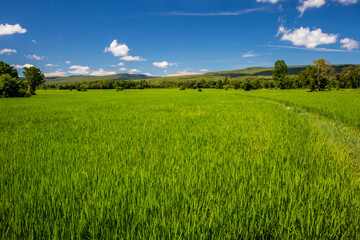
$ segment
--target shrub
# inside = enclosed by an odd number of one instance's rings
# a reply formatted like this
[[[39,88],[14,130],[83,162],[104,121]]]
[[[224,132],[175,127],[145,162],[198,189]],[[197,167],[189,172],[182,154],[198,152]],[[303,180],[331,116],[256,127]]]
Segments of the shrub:
[[[9,74],[2,74],[4,75],[0,75],[0,95],[3,97],[22,97],[29,96],[26,90],[26,85],[24,81],[18,78],[14,77],[13,77]]]

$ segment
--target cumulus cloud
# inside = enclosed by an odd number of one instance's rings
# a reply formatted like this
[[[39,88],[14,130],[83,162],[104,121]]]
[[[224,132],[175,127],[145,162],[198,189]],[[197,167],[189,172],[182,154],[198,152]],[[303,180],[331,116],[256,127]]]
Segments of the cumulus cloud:
[[[208,72],[208,69],[201,69],[200,72]]]
[[[358,48],[359,48],[359,42],[355,41],[357,40],[346,38],[342,39],[340,41],[341,45],[342,44],[341,48],[347,48],[348,50],[352,50]]]
[[[124,63],[122,62],[120,62],[116,65],[111,65],[111,67],[115,67],[124,66]]]
[[[35,66],[31,64],[27,64],[21,65],[17,64],[16,66],[15,64],[15,68],[21,69],[22,68]]]
[[[71,66],[68,68],[73,70],[69,71],[69,73],[76,74],[89,74],[89,72],[90,68],[88,66],[84,66],[75,65]]]
[[[128,61],[145,61],[147,60],[143,58],[138,56],[124,56],[120,58],[121,60]]]
[[[16,53],[18,52],[14,49],[9,49],[5,48],[5,49],[0,50],[0,54],[5,54],[6,52],[7,55],[11,55],[12,53]]]
[[[126,44],[120,44],[116,41],[118,40],[113,40],[109,47],[105,47],[104,53],[105,52],[111,52],[114,56],[118,57],[121,56],[126,56],[130,50]]]
[[[35,40],[30,40],[34,43],[37,43],[37,41]]]
[[[161,62],[154,62],[153,65],[160,68],[166,68],[170,66],[174,66],[178,65],[175,63],[168,63],[167,61],[163,61]]]
[[[281,35],[282,34],[281,40],[284,41],[290,41],[296,46],[305,46],[308,48],[315,48],[319,45],[330,44],[335,43],[337,40],[338,35],[334,34],[329,34],[323,33],[321,29],[317,29],[311,30],[307,26],[306,28],[300,27],[299,29],[289,30],[280,25],[277,36]]]
[[[122,71],[126,71],[128,69],[126,68],[121,68],[118,70]]]
[[[50,64],[45,64],[45,66],[50,67],[58,66],[60,65]]]
[[[64,62],[67,64],[68,64],[72,63],[69,61]]]
[[[66,73],[67,72],[54,71],[56,72],[44,73],[45,77],[58,77],[67,76]]]
[[[11,35],[16,33],[20,33],[21,34],[26,33],[27,30],[23,28],[18,24],[13,25],[7,24],[0,24],[0,36],[3,35]]]
[[[185,71],[179,71],[175,74],[169,74],[166,76],[177,76],[192,75],[200,75],[204,73],[189,72],[188,70],[183,70]]]
[[[32,55],[27,55],[26,58],[36,60],[43,60],[46,58],[43,56],[38,56],[34,54]]]
[[[150,73],[142,73],[145,75],[149,77],[150,77],[154,76]]]
[[[327,1],[325,0],[300,0],[301,5],[296,8],[300,11],[300,16],[302,16],[307,9],[310,8],[319,8],[325,5]],[[344,5],[356,4],[359,1],[357,0],[334,0],[332,1],[340,3]]]
[[[266,3],[266,2],[275,4],[276,3],[280,1],[281,0],[256,0],[257,2],[261,2]]]
[[[99,69],[91,72],[90,75],[93,76],[100,76],[113,75],[118,74],[114,71],[105,71],[104,69],[100,68]]]
[[[136,69],[130,69],[129,72],[131,74],[138,73],[142,72],[140,70]]]
[[[297,7],[297,8],[300,12],[300,16],[302,16],[306,10],[306,9],[311,8],[319,8],[326,4],[325,0],[301,0],[302,5]]]

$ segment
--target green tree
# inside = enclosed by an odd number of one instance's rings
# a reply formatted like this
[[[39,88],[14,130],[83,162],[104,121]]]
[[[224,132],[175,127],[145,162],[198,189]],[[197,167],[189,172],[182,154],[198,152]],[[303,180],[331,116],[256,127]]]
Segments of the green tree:
[[[27,96],[26,87],[26,85],[24,81],[16,77],[13,77],[9,74],[8,73],[0,75],[0,96],[3,97],[22,97]]]
[[[24,69],[23,74],[27,81],[28,86],[30,87],[30,91],[31,95],[35,95],[35,91],[37,87],[45,83],[45,77],[44,75],[39,68],[33,66],[28,68],[26,66]]]
[[[8,74],[12,77],[14,78],[18,78],[18,73],[16,69],[8,64],[2,61],[0,61],[0,75],[7,74]]]
[[[277,82],[281,81],[287,74],[287,65],[286,65],[284,60],[278,60],[277,62],[276,60],[274,67],[272,75],[274,81]]]
[[[216,89],[223,89],[223,83],[221,79],[217,81],[216,85]]]
[[[316,70],[316,83],[319,91],[326,86],[325,82],[330,72],[334,70],[333,69],[328,60],[321,58],[323,59],[317,59],[313,60],[314,66]]]

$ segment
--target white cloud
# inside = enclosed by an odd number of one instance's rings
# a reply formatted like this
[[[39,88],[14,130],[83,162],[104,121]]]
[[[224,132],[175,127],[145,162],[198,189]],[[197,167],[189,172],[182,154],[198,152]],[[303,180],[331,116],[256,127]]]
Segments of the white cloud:
[[[0,54],[2,54],[6,53],[7,55],[11,55],[12,53],[16,53],[18,52],[14,49],[9,49],[5,48],[5,49],[0,50]]]
[[[192,75],[200,75],[204,73],[202,73],[190,72],[186,70],[182,71],[179,71],[175,74],[169,74],[166,76],[177,76]]]
[[[124,56],[120,58],[121,60],[128,61],[145,61],[147,60],[143,58],[138,56]]]
[[[50,67],[58,66],[60,65],[50,64],[45,64],[45,66]]]
[[[276,3],[280,1],[281,0],[256,0],[257,2],[261,2],[266,3],[266,2],[275,4]]]
[[[111,65],[111,67],[115,67],[124,66],[124,63],[122,62],[120,62],[116,65]]]
[[[167,73],[167,70],[162,71],[165,73]]]
[[[118,70],[122,71],[126,71],[128,69],[126,68],[121,68]]]
[[[359,48],[359,42],[355,41],[357,40],[346,38],[342,39],[340,41],[341,45],[342,44],[341,48],[347,48],[348,50],[352,50],[358,48]]]
[[[323,33],[321,29],[315,29],[311,31],[307,26],[306,28],[300,27],[299,29],[289,30],[280,25],[277,36],[281,35],[282,34],[281,40],[284,41],[290,41],[296,46],[305,46],[308,48],[315,48],[319,45],[336,43],[338,35],[334,34],[329,34]]]
[[[71,71],[69,71],[69,73],[76,74],[89,74],[89,72],[90,68],[87,66],[72,65],[74,66],[70,66],[69,69],[74,69]]]
[[[249,53],[245,53],[241,56],[244,58],[246,58],[255,57],[259,55],[251,52],[247,52]]]
[[[100,69],[93,71],[89,74],[92,76],[102,76],[109,75],[113,75],[118,74],[114,71],[105,71],[104,69],[100,68]]]
[[[66,73],[67,72],[54,71],[56,72],[44,73],[45,77],[58,77],[67,76]]]
[[[201,69],[200,72],[208,72],[208,69]]]
[[[142,73],[145,75],[149,77],[150,77],[154,76],[150,73]]]
[[[160,68],[166,68],[170,66],[177,66],[177,63],[169,63],[166,61],[162,61],[164,62],[154,62],[153,65]]]
[[[64,62],[67,64],[68,64],[72,63],[69,61]]]
[[[306,9],[311,8],[319,8],[326,4],[325,0],[301,0],[299,1],[303,4],[302,5],[297,7],[297,8],[300,12],[300,16],[302,16],[304,13]]]
[[[11,35],[17,33],[22,33],[20,34],[26,33],[27,30],[23,28],[18,24],[13,25],[7,24],[0,24],[0,36],[3,35]]]
[[[43,60],[46,58],[43,56],[38,56],[34,54],[32,55],[27,55],[26,58],[36,60]]]
[[[130,50],[126,44],[118,44],[117,40],[113,40],[113,41],[110,45],[110,47],[105,47],[104,53],[105,52],[110,52],[115,56],[117,57],[122,56],[126,56]]]
[[[15,64],[15,68],[21,69],[22,68],[35,66],[31,64],[27,64],[21,65],[17,64],[16,66]]]
[[[333,0],[340,3],[341,3],[345,5],[355,4],[359,1],[357,0]]]
[[[136,69],[130,69],[129,72],[131,74],[138,73],[142,72],[140,70]]]
[[[37,43],[37,41],[35,40],[30,40],[34,43]]]

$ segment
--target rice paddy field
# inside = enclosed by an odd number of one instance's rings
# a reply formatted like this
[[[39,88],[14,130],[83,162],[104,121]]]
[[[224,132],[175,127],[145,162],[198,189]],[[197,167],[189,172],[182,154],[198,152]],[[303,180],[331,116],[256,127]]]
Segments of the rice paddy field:
[[[360,173],[359,169],[360,129],[360,94],[355,91],[309,93],[302,90],[281,91],[265,90],[247,92],[236,90],[205,90],[201,91],[172,89],[162,90],[146,89],[117,92],[113,90],[97,90],[85,92],[57,91],[37,91],[37,95],[29,98],[0,99],[0,239],[360,239]]]

